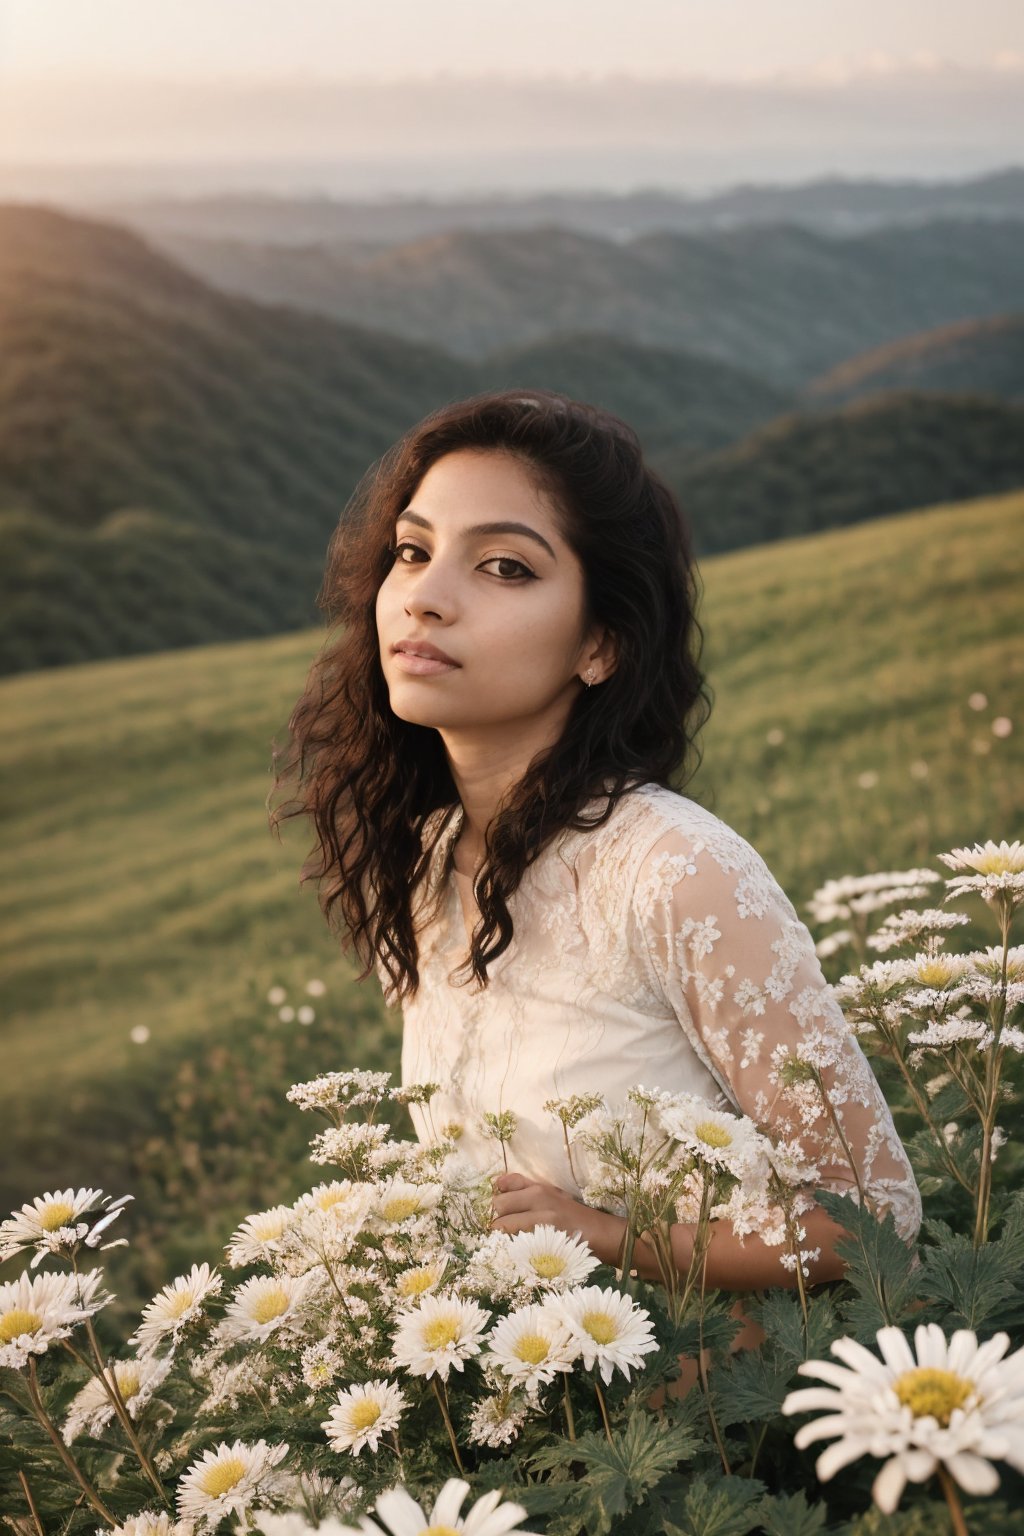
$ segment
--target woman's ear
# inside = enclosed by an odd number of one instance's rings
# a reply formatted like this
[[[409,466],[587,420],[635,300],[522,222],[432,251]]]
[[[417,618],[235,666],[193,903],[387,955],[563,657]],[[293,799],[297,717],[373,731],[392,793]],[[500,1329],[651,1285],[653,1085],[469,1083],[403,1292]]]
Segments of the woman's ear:
[[[593,669],[595,683],[604,682],[615,670],[618,660],[618,637],[610,630],[602,626],[594,629],[585,650],[584,670]]]

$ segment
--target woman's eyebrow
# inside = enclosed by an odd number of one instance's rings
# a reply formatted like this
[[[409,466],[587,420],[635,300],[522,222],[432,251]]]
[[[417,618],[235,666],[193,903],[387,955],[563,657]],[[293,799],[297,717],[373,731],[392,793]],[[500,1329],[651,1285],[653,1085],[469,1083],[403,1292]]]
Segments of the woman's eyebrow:
[[[462,531],[462,537],[475,537],[489,534],[508,533],[518,533],[530,538],[543,547],[552,559],[557,559],[555,551],[545,538],[526,524],[514,521],[495,521],[471,525]],[[397,521],[409,521],[433,532],[432,525],[427,518],[407,508],[399,514]]]

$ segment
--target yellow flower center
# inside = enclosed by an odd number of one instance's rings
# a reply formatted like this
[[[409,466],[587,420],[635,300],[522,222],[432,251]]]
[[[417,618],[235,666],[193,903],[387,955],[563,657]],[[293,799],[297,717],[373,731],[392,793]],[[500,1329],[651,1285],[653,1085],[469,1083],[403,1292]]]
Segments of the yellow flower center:
[[[924,985],[932,987],[943,987],[956,976],[956,966],[948,958],[940,957],[931,957],[919,963],[916,969],[918,978]]]
[[[560,1256],[554,1253],[543,1253],[534,1256],[531,1260],[532,1267],[538,1276],[545,1279],[555,1278],[563,1274],[566,1267],[565,1260]]]
[[[133,1364],[115,1366],[115,1377],[119,1391],[126,1402],[138,1394],[141,1383],[141,1377],[139,1367]]]
[[[1020,872],[1024,863],[1021,853],[1014,855],[1012,851],[995,849],[971,858],[969,862],[979,874],[994,874]]]
[[[195,1299],[192,1291],[187,1288],[174,1293],[166,1299],[165,1308],[166,1315],[172,1319],[179,1319],[194,1303]]]
[[[521,1336],[514,1348],[514,1353],[518,1359],[530,1364],[537,1365],[544,1361],[549,1353],[549,1341],[539,1334],[532,1334],[526,1333]]]
[[[326,1211],[347,1199],[349,1191],[340,1189],[326,1189],[317,1195],[315,1203],[321,1211]]]
[[[39,1212],[39,1223],[42,1230],[48,1232],[54,1231],[66,1225],[69,1220],[74,1216],[74,1207],[69,1202],[53,1201]]]
[[[239,1456],[230,1456],[211,1466],[198,1481],[199,1491],[211,1496],[223,1495],[237,1486],[246,1473],[246,1465]]]
[[[581,1320],[583,1327],[598,1344],[606,1345],[614,1341],[618,1335],[617,1325],[613,1317],[606,1313],[595,1310],[585,1312]]]
[[[16,1307],[4,1314],[0,1321],[0,1343],[6,1344],[25,1334],[35,1334],[42,1326],[42,1316]]]
[[[382,1213],[386,1221],[398,1223],[416,1214],[421,1207],[418,1198],[410,1196],[393,1198],[384,1205]]]
[[[401,1296],[408,1297],[423,1294],[434,1284],[436,1276],[433,1268],[429,1266],[423,1266],[409,1271],[398,1277],[397,1288]]]
[[[436,1318],[425,1326],[423,1335],[426,1346],[429,1350],[438,1350],[446,1347],[458,1340],[460,1333],[460,1320],[455,1314],[450,1314]]]
[[[380,1418],[382,1410],[379,1404],[369,1399],[365,1399],[355,1404],[351,1411],[351,1422],[354,1429],[361,1431],[370,1428]]]
[[[447,1525],[437,1525],[433,1524],[427,1527],[424,1527],[418,1536],[460,1536],[455,1528]]]
[[[286,1311],[289,1305],[289,1298],[281,1285],[274,1285],[261,1293],[256,1299],[252,1309],[252,1316],[257,1323],[264,1324],[281,1315]]]
[[[974,1391],[973,1383],[951,1372],[932,1368],[917,1368],[904,1373],[893,1382],[893,1389],[901,1404],[908,1406],[914,1417],[934,1417],[943,1428],[948,1426],[954,1409],[962,1407]]]
[[[286,1224],[286,1216],[278,1214],[278,1215],[267,1215],[253,1221],[252,1228],[254,1234],[260,1241],[268,1241],[276,1239],[283,1234]]]
[[[715,1121],[707,1120],[699,1123],[695,1128],[695,1135],[703,1142],[710,1147],[718,1149],[730,1146],[733,1141],[733,1137],[727,1129]]]

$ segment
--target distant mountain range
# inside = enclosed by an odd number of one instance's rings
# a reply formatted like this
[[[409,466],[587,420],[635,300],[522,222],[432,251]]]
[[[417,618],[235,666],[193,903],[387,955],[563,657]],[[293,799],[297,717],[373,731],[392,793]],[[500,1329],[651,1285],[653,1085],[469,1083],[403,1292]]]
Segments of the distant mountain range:
[[[751,226],[692,234],[654,232],[623,244],[555,227],[493,232],[456,230],[370,253],[342,245],[286,246],[161,236],[160,249],[208,283],[263,303],[288,303],[344,322],[364,324],[469,358],[541,341],[553,333],[600,331],[647,346],[701,353],[755,374],[782,389],[796,389],[854,354],[910,334],[959,321],[1024,310],[1024,220],[966,222],[952,220],[921,226],[887,228],[841,240],[789,225]]]
[[[327,541],[360,474],[405,428],[442,402],[491,387],[548,385],[608,406],[636,425],[653,463],[680,492],[704,553],[1024,484],[1022,316],[978,320],[908,340],[904,333],[914,252],[923,264],[921,304],[940,307],[937,287],[987,295],[989,283],[1013,284],[1005,226],[981,225],[957,246],[947,225],[930,234],[941,258],[929,264],[927,230],[888,231],[875,248],[888,253],[889,284],[880,255],[872,269],[881,291],[858,290],[861,303],[893,320],[885,350],[845,357],[843,369],[810,374],[805,394],[758,367],[774,337],[776,373],[795,373],[792,349],[810,358],[806,332],[821,331],[825,290],[835,293],[835,275],[826,260],[817,285],[810,255],[831,245],[801,231],[766,231],[736,234],[751,245],[746,264],[707,247],[700,276],[705,308],[742,357],[744,327],[752,340],[748,364],[669,346],[671,323],[649,342],[607,333],[609,313],[656,314],[651,287],[623,294],[595,255],[586,327],[565,333],[556,322],[580,320],[549,296],[543,311],[552,333],[476,360],[282,304],[266,305],[212,288],[122,228],[45,209],[9,205],[0,216],[0,671],[276,632],[312,622]],[[558,241],[578,250],[580,236],[545,232],[531,290],[523,264],[516,303],[542,299]],[[760,256],[777,283],[759,292],[744,268]],[[461,286],[454,278],[434,299],[458,317]],[[834,326],[858,331],[852,301]],[[581,241],[584,250],[636,255],[597,241]],[[667,235],[643,243],[674,251],[681,237]],[[483,293],[480,264],[466,293]],[[667,276],[659,291],[667,308],[672,290]],[[783,314],[775,308],[781,287],[789,291]],[[784,285],[787,250],[796,270]]]
[[[602,238],[624,241],[655,231],[691,232],[756,224],[797,224],[823,233],[848,234],[890,225],[949,219],[1024,218],[1024,168],[1014,167],[979,177],[939,182],[828,177],[793,185],[741,185],[713,194],[685,196],[651,190],[621,194],[568,194],[361,201],[324,197],[237,195],[120,199],[94,204],[88,212],[130,226],[156,240],[171,235],[278,245],[343,244],[376,247],[413,242],[456,229],[491,231],[555,226]]]

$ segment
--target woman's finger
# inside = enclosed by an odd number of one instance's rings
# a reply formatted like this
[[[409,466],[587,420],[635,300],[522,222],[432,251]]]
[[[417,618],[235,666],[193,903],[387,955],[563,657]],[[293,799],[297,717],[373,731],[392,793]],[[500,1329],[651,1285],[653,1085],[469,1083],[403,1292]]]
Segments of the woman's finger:
[[[523,1187],[507,1193],[492,1196],[492,1210],[495,1215],[503,1216],[525,1211],[535,1207],[542,1192],[534,1186],[524,1184]]]
[[[525,1177],[517,1173],[509,1171],[496,1176],[492,1180],[492,1187],[495,1191],[504,1192],[521,1189],[527,1186],[529,1182]]]

